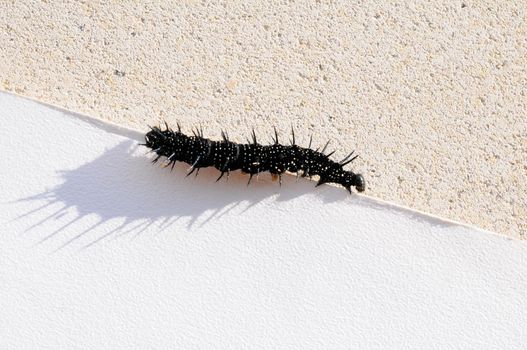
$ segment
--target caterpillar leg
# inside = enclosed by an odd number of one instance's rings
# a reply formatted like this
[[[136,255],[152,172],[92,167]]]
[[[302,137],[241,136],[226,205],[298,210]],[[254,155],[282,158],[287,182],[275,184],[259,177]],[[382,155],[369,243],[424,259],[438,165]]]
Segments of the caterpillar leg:
[[[249,179],[247,185],[248,187],[250,183],[254,175],[255,174],[249,174]]]
[[[227,175],[227,181],[228,181],[230,173],[230,171],[222,171],[220,175],[216,180],[217,183],[222,177],[223,177],[226,172]]]
[[[186,176],[187,177],[191,175],[197,168],[193,167],[191,167]]]
[[[275,174],[271,173],[272,180],[273,182],[278,180],[279,182],[280,188],[282,184],[282,174]]]
[[[320,178],[315,187],[317,187],[322,185],[327,182],[326,181],[324,179]]]

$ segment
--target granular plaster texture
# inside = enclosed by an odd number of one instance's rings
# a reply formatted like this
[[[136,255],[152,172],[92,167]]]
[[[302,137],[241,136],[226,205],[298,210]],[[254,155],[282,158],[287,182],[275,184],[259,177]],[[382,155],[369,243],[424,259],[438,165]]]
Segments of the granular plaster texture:
[[[354,148],[361,156],[352,166],[369,181],[366,194],[519,238],[527,233],[527,1],[356,1],[270,1],[200,2],[195,1],[123,2],[4,1],[0,2],[0,88],[141,130],[161,121],[179,122],[188,130],[201,124],[209,137],[218,138],[223,127],[235,141],[244,141],[253,127],[262,140],[270,141],[271,126],[276,126],[286,142],[292,125],[304,145],[312,133],[318,145],[331,138],[338,159]]]

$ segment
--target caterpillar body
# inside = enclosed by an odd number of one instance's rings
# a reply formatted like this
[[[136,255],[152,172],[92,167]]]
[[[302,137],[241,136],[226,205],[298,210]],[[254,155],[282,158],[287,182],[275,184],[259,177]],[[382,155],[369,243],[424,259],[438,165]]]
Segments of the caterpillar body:
[[[344,166],[359,157],[352,152],[340,162],[335,162],[329,158],[334,152],[325,155],[329,140],[321,151],[311,149],[312,138],[307,149],[296,144],[293,129],[291,145],[281,145],[275,128],[274,144],[264,145],[258,143],[254,129],[252,135],[252,142],[245,144],[240,144],[230,141],[226,133],[222,132],[222,141],[214,141],[204,138],[202,130],[195,131],[192,136],[188,136],[181,132],[181,128],[178,123],[177,131],[172,130],[165,122],[166,128],[154,127],[145,135],[145,141],[144,145],[157,155],[153,160],[154,164],[162,157],[166,157],[166,167],[171,165],[172,170],[177,160],[192,165],[187,176],[204,167],[215,167],[221,173],[216,181],[220,180],[224,175],[232,171],[239,170],[249,175],[248,186],[253,176],[259,173],[268,171],[274,176],[278,176],[281,185],[281,175],[286,172],[295,173],[299,176],[306,177],[318,176],[317,186],[327,183],[335,183],[341,185],[351,193],[351,187],[362,193],[365,189],[365,181],[362,175],[350,171],[344,170]]]

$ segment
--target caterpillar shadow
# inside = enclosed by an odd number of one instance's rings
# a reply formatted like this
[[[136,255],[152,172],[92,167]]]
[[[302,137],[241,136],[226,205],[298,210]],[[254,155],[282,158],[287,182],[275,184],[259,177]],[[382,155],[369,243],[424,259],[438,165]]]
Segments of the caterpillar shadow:
[[[273,196],[275,201],[287,201],[305,194],[314,192],[314,182],[303,179],[297,183],[294,176],[284,176],[282,186],[271,180],[268,174],[263,174],[258,182],[255,177],[249,186],[245,186],[249,177],[237,172],[231,173],[228,181],[222,180],[215,182],[219,172],[212,168],[202,169],[197,177],[192,176],[186,177],[188,166],[180,162],[172,171],[150,164],[145,154],[146,150],[132,141],[125,141],[110,149],[96,159],[73,170],[60,171],[61,184],[45,192],[19,200],[23,201],[44,201],[44,205],[23,214],[19,218],[33,215],[52,206],[60,208],[33,225],[28,230],[39,225],[52,218],[55,220],[74,209],[76,216],[51,232],[46,232],[37,243],[42,243],[58,236],[77,221],[94,213],[98,218],[96,223],[71,237],[67,237],[59,249],[71,244],[93,230],[102,231],[99,236],[83,247],[88,247],[110,236],[132,235],[137,236],[153,225],[157,225],[159,231],[167,231],[178,220],[187,220],[187,230],[212,223],[230,211],[236,209],[242,215],[263,200]],[[317,191],[317,195],[325,202],[337,201],[349,197],[348,193],[342,189],[326,187],[324,191]],[[104,225],[114,219],[120,219],[121,223],[116,226]]]

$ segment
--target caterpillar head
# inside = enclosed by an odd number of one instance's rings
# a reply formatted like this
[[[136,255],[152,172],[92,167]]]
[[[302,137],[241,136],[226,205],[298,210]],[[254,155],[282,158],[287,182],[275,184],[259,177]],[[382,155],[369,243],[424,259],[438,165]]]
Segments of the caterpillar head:
[[[362,192],[365,191],[366,186],[364,178],[361,174],[357,174],[350,172],[348,172],[345,176],[344,181],[340,184],[343,185],[351,194],[351,187],[355,187],[355,188],[358,192]]]
[[[352,177],[352,186],[354,186],[358,192],[362,192],[365,191],[366,186],[364,178],[361,174],[354,174]]]

